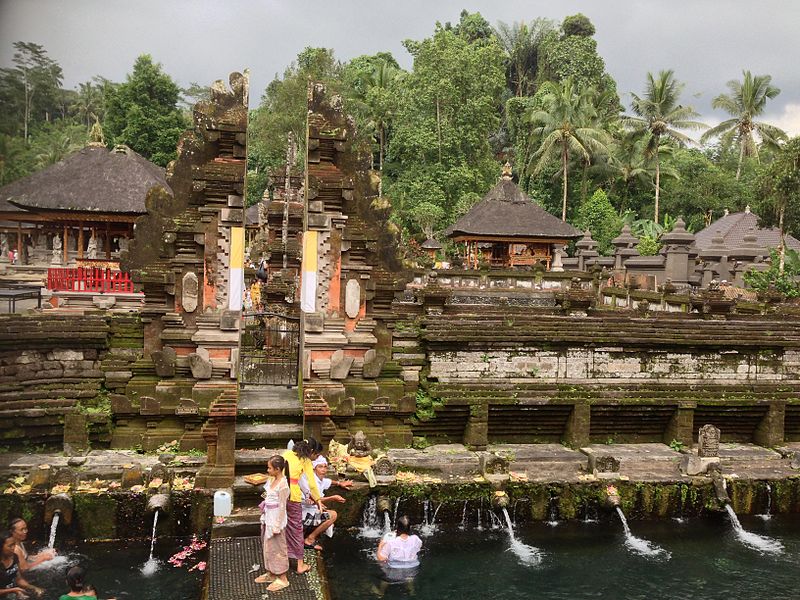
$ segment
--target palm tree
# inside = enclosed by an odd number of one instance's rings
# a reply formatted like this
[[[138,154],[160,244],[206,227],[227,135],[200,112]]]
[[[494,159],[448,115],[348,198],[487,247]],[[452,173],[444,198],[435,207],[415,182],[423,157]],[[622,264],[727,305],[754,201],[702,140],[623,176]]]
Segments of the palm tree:
[[[560,160],[561,165],[563,189],[562,210],[562,221],[566,221],[568,182],[568,170],[570,155],[577,155],[588,162],[596,152],[605,152],[608,134],[597,126],[595,120],[597,113],[595,102],[595,91],[591,88],[585,88],[579,92],[576,88],[573,80],[570,76],[559,84],[545,82],[540,89],[543,94],[541,109],[533,109],[528,115],[528,120],[533,126],[532,135],[539,141],[539,147],[530,160],[538,159],[533,173],[538,174],[542,169],[556,160]]]
[[[759,161],[759,155],[754,133],[758,134],[764,144],[777,147],[779,141],[787,139],[787,134],[779,128],[763,122],[755,121],[755,118],[763,113],[767,100],[776,97],[781,91],[771,84],[771,75],[752,75],[750,71],[743,71],[743,81],[732,80],[727,83],[727,87],[731,90],[731,94],[721,94],[712,100],[712,108],[722,109],[733,117],[706,131],[701,138],[702,143],[711,137],[719,136],[725,141],[737,140],[739,147],[739,156],[736,177],[737,182],[740,177],[744,156],[754,156]]]
[[[677,129],[694,129],[705,128],[704,124],[690,119],[699,116],[691,106],[683,106],[678,102],[683,85],[676,80],[672,70],[663,70],[655,78],[652,73],[648,73],[645,95],[641,97],[633,93],[632,109],[636,116],[625,117],[624,123],[647,136],[646,155],[655,158],[655,191],[654,222],[659,222],[660,171],[659,150],[663,138],[685,144],[693,141]]]
[[[380,61],[373,69],[367,78],[365,99],[371,118],[371,122],[378,136],[379,148],[379,171],[382,172],[385,154],[386,131],[392,116],[392,109],[396,100],[392,97],[390,88],[399,75],[401,71],[387,61]]]
[[[539,18],[528,24],[524,22],[515,22],[512,26],[500,21],[494,31],[496,36],[507,55],[507,80],[509,87],[517,97],[533,94],[536,74],[538,69],[538,58],[543,39],[550,32],[556,30],[553,22],[547,19]]]
[[[80,83],[78,92],[71,109],[86,125],[88,131],[91,129],[92,121],[98,119],[103,100],[99,89],[90,82]]]

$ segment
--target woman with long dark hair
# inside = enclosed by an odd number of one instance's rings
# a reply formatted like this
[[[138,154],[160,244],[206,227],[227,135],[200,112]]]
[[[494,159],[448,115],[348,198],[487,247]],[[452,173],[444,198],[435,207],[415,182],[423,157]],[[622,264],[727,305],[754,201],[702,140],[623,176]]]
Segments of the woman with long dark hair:
[[[282,455],[287,464],[287,476],[290,488],[290,495],[287,504],[287,517],[286,538],[288,556],[297,560],[297,574],[306,573],[311,567],[304,562],[304,541],[302,517],[302,504],[303,494],[298,482],[304,472],[309,483],[311,497],[322,513],[326,510],[321,500],[321,496],[314,477],[313,462],[319,455],[322,450],[321,444],[312,438],[295,443],[291,450],[286,450]]]

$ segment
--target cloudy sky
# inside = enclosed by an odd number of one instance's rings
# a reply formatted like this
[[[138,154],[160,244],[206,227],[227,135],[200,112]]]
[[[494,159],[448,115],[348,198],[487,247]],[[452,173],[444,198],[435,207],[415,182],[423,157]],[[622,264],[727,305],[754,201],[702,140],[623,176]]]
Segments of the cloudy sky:
[[[621,92],[641,92],[647,72],[671,68],[686,85],[683,101],[694,105],[708,123],[716,123],[724,116],[712,113],[711,98],[727,90],[724,84],[747,68],[756,74],[770,74],[782,93],[768,105],[766,119],[796,135],[800,134],[800,35],[796,34],[800,18],[800,2],[783,0],[501,0],[0,0],[0,66],[10,66],[14,40],[40,43],[63,66],[65,87],[73,87],[97,74],[121,82],[139,54],[150,53],[179,84],[185,86],[192,82],[207,84],[235,70],[251,69],[251,104],[256,105],[267,83],[285,68],[305,46],[332,47],[340,60],[380,51],[391,51],[404,68],[411,68],[411,61],[401,44],[403,39],[420,39],[431,35],[436,21],[458,21],[460,10],[478,11],[492,24],[546,17],[560,21],[564,16],[583,11],[596,24],[598,48]]]

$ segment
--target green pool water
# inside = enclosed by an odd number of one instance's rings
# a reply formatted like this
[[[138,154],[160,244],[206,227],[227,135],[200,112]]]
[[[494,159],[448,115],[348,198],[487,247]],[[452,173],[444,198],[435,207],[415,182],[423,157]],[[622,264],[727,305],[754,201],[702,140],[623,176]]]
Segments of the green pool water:
[[[143,541],[123,542],[84,543],[71,548],[59,548],[59,557],[29,572],[26,576],[29,581],[47,590],[43,600],[56,600],[67,591],[64,579],[67,568],[76,563],[87,569],[89,580],[98,591],[98,599],[114,597],[120,600],[197,600],[200,596],[202,573],[188,572],[186,568],[176,568],[167,562],[171,555],[182,548],[176,543],[157,544],[153,555],[159,562],[157,570],[148,576],[142,574],[142,568],[149,555],[149,542]]]
[[[418,600],[500,600],[526,598],[561,600],[595,599],[593,598],[644,600],[701,598],[705,600],[763,599],[779,600],[800,598],[800,515],[774,516],[768,521],[757,517],[740,518],[745,532],[769,537],[766,541],[778,542],[783,550],[770,553],[745,544],[735,532],[726,514],[693,520],[631,521],[629,525],[635,541],[626,538],[621,521],[610,514],[599,522],[560,522],[556,527],[543,523],[515,526],[515,554],[507,529],[485,527],[481,530],[442,526],[423,538],[422,564],[411,591],[404,584],[388,586],[383,598],[414,598]],[[365,539],[356,532],[338,531],[323,553],[333,600],[379,598],[381,571],[373,558],[378,539]]]

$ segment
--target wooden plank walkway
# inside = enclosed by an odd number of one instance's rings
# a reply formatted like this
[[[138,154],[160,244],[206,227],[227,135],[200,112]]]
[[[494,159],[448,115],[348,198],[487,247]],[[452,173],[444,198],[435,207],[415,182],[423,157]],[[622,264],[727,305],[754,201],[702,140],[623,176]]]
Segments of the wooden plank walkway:
[[[325,600],[328,596],[323,589],[321,573],[321,561],[317,552],[305,550],[305,561],[313,567],[307,574],[297,575],[292,568],[289,572],[290,587],[275,593],[267,592],[267,584],[256,584],[253,579],[263,571],[260,537],[247,537],[215,539],[211,541],[208,570],[209,577],[208,600],[267,600],[273,598],[284,600]],[[259,565],[259,572],[250,572],[255,564]]]

